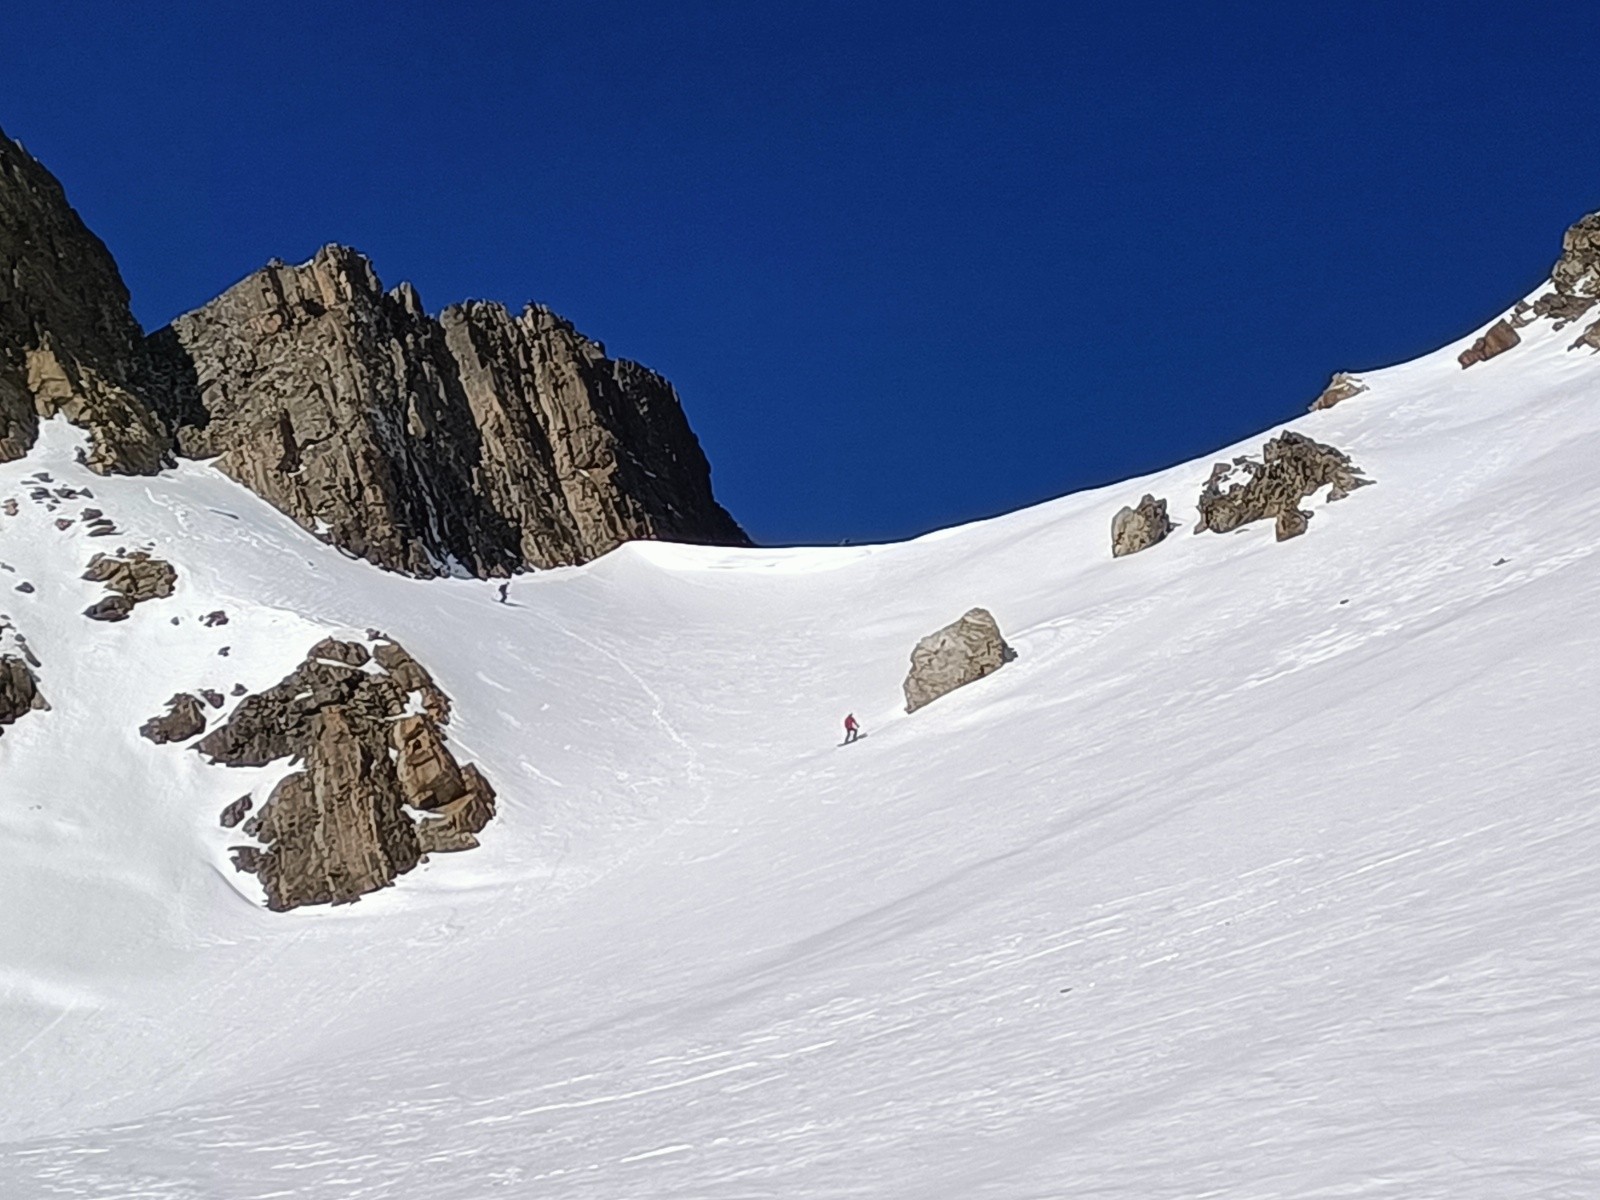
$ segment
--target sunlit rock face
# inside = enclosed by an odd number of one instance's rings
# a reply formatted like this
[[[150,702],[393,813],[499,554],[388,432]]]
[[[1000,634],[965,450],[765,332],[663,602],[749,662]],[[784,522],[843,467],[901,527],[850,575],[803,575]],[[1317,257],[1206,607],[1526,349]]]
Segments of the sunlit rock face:
[[[386,291],[365,256],[331,245],[301,266],[272,264],[149,339],[157,392],[184,455],[215,458],[218,467],[329,541],[388,569],[419,575],[464,572],[481,576],[587,561],[632,538],[743,544],[745,535],[711,495],[710,469],[670,384],[643,366],[606,357],[604,348],[546,309],[532,306],[516,317],[498,304],[471,302],[430,317],[409,284]]]

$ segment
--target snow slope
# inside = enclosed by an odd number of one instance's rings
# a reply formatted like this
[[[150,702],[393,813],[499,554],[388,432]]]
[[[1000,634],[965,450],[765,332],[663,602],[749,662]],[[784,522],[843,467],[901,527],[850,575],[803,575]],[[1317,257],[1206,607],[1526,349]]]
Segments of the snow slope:
[[[0,467],[0,495],[24,499],[0,533],[0,602],[36,649],[53,711],[24,718],[0,742],[0,1198],[799,1197],[1023,1198],[1590,1197],[1600,1193],[1600,801],[1594,610],[1600,605],[1600,362],[1542,323],[1512,352],[1463,372],[1452,349],[1365,377],[1372,390],[1291,426],[1347,450],[1378,483],[1316,513],[1308,536],[1279,546],[1266,523],[1109,559],[1109,518],[1148,489],[1186,523],[1212,459],[898,546],[760,551],[631,545],[590,566],[520,579],[503,607],[488,582],[412,582],[346,559],[202,465],[147,479],[95,479],[72,463],[73,431],[56,425],[28,460]],[[175,690],[275,683],[319,636],[373,626],[402,640],[457,701],[451,743],[498,785],[502,811],[477,852],[441,858],[354,906],[272,915],[227,863],[220,807],[276,775],[210,766],[135,733]],[[110,626],[77,615],[100,591],[77,578],[97,541],[27,501],[27,477],[92,488],[95,505],[179,567],[179,593]],[[913,642],[976,603],[992,609],[1021,657],[996,675],[907,718],[898,691]],[[845,710],[862,717],[866,741],[836,748]],[[231,623],[204,629],[195,618],[220,606]]]

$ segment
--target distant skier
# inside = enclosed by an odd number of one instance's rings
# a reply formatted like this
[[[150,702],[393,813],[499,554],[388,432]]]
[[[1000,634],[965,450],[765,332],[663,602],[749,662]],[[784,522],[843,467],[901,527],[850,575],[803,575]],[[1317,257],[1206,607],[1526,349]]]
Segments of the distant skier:
[[[509,580],[503,582],[499,585],[498,594],[499,602],[503,604],[508,603],[508,593],[510,584]]]
[[[859,724],[852,713],[846,716],[844,720],[845,738],[844,744],[850,744],[859,738],[860,734]]]

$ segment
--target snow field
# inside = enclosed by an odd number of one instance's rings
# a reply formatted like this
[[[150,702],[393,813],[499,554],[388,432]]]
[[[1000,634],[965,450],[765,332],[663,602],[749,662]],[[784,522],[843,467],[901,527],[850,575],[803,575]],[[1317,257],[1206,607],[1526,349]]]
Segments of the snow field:
[[[21,515],[0,525],[0,558],[39,589],[0,600],[39,656],[52,712],[27,717],[0,736],[0,1096],[0,1196],[133,1197],[1133,1197],[1591,1197],[1600,1183],[1600,956],[1595,677],[1600,363],[1537,325],[1514,351],[1463,373],[1451,351],[1364,377],[1372,390],[1291,427],[1346,450],[1378,484],[1317,511],[1305,538],[1277,545],[1268,526],[1191,537],[1192,506],[1213,461],[1257,450],[1268,435],[1156,475],[896,546],[754,552],[633,544],[588,567],[518,579],[503,607],[489,582],[403,580],[346,559],[202,465],[150,479],[96,479],[72,464],[73,431],[56,425],[28,461],[0,466],[0,496],[23,496]],[[226,770],[136,735],[175,690],[275,683],[320,636],[371,627],[406,644],[456,701],[450,742],[500,790],[501,812],[476,852],[439,858],[355,906],[272,915],[228,864],[218,809],[275,774]],[[114,548],[28,503],[23,480],[44,469],[179,568],[179,592],[107,627],[78,615],[100,592],[77,578],[93,550]],[[1020,658],[994,676],[905,717],[898,687],[915,640],[977,603],[992,609]],[[1147,553],[1110,560],[1110,516],[1145,491],[1167,497],[1180,530]],[[837,749],[847,709],[869,737]]]

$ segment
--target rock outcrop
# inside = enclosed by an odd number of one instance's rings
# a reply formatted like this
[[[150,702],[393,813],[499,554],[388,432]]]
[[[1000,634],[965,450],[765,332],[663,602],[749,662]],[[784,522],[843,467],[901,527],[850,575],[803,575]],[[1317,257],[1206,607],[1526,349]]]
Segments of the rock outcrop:
[[[643,366],[607,357],[604,348],[546,309],[532,305],[517,317],[498,304],[467,302],[431,318],[409,284],[385,291],[369,261],[353,250],[331,245],[299,267],[275,263],[150,337],[151,386],[184,454],[208,459],[328,541],[386,568],[418,576],[462,571],[481,576],[587,561],[634,537],[742,544],[745,536],[712,496],[708,465],[670,384]]]
[[[140,735],[157,744],[185,741],[203,732],[206,726],[206,717],[200,699],[188,693],[178,693],[169,700],[166,713],[148,720],[139,729]]]
[[[1168,515],[1166,501],[1145,493],[1136,507],[1123,507],[1113,518],[1111,535],[1113,557],[1122,557],[1148,548],[1163,540],[1174,528]]]
[[[136,551],[121,557],[96,554],[91,560],[83,576],[86,581],[103,583],[111,594],[98,601],[85,611],[85,615],[95,620],[118,621],[125,619],[136,605],[148,600],[171,597],[176,580],[176,571],[169,562],[150,556],[146,551]]]
[[[90,466],[101,472],[149,473],[159,469],[169,456],[171,440],[137,381],[142,374],[143,334],[130,309],[128,292],[107,249],[71,208],[58,181],[40,164],[0,130],[0,462],[21,457],[34,443],[39,418],[62,414],[91,433]]]
[[[1314,412],[1330,408],[1370,389],[1358,376],[1344,372],[1335,372],[1327,386],[1312,403],[1307,410]]]
[[[1557,331],[1589,314],[1600,301],[1600,212],[1584,216],[1564,233],[1562,254],[1550,271],[1551,290],[1530,301],[1519,302],[1507,316],[1494,324],[1457,358],[1464,369],[1496,356],[1521,343],[1517,331],[1541,320],[1549,320]],[[1568,349],[1586,348],[1600,352],[1600,318],[1586,327]]]
[[[1016,652],[1006,643],[992,614],[982,608],[973,608],[956,621],[919,641],[912,652],[910,670],[904,684],[907,713],[911,713],[955,689],[989,675],[1016,657]]]
[[[364,645],[328,639],[314,647],[302,665],[277,685],[242,700],[227,722],[199,741],[195,748],[213,761],[232,766],[258,766],[285,758],[303,760],[304,768],[285,777],[243,829],[262,845],[235,847],[235,865],[259,876],[270,908],[281,910],[317,903],[344,903],[389,884],[418,864],[423,854],[472,848],[495,811],[495,792],[475,766],[459,764],[447,747],[440,726],[448,720],[448,702],[424,669],[397,644],[384,642],[370,654]],[[237,801],[225,811],[224,821],[241,818],[248,806]]]
[[[1300,509],[1300,501],[1326,486],[1329,501],[1341,499],[1356,489],[1371,483],[1343,452],[1290,430],[1267,442],[1260,461],[1241,456],[1228,463],[1217,463],[1198,500],[1200,519],[1194,532],[1227,532],[1253,521],[1274,519],[1277,539],[1283,541],[1305,532],[1312,513]]]

